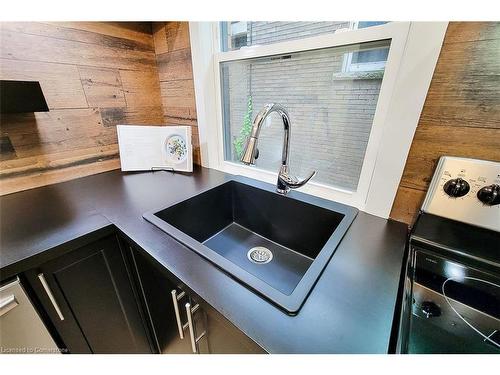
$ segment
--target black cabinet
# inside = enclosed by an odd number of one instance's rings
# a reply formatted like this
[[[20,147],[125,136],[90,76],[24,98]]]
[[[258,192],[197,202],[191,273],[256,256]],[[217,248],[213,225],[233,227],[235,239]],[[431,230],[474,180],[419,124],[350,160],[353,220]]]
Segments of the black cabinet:
[[[264,350],[197,295],[191,292],[167,270],[147,254],[114,234],[75,249],[26,272],[22,276],[28,284],[32,297],[58,345],[71,353],[163,353],[167,354],[192,353],[264,353]]]
[[[207,331],[209,348],[211,353],[218,354],[262,354],[267,352],[247,336],[223,316],[218,312],[206,303],[203,300],[200,304],[207,317]]]
[[[112,235],[72,251],[29,271],[24,274],[55,330],[54,334],[64,346],[71,353],[151,353],[154,347],[150,341],[147,326],[137,301],[136,295],[125,260],[116,236]]]
[[[152,260],[148,260],[130,245],[123,241],[123,248],[128,247],[128,254],[130,258],[130,262],[135,271],[135,279],[140,295],[141,304],[147,317],[154,338],[155,350],[160,353],[181,354],[190,352],[190,343],[185,339],[181,339],[179,336],[171,291],[176,289],[176,285],[168,279],[158,266],[154,265]],[[189,301],[186,293],[184,298],[179,299],[178,305],[183,306]],[[187,320],[184,309],[180,308],[179,312],[184,322]]]
[[[180,283],[175,281],[168,271],[154,260],[140,250],[129,245],[130,257],[136,271],[136,281],[141,291],[143,303],[154,335],[159,353],[193,353],[193,348],[199,353],[227,354],[232,353],[264,353],[264,350],[198,296],[190,292]],[[190,332],[186,308],[187,302],[196,310],[192,314],[192,327],[194,332]],[[176,317],[175,300],[172,296],[172,291],[175,291],[177,302],[179,316]],[[199,339],[195,348],[192,347],[192,339]],[[184,336],[180,338],[178,319]]]

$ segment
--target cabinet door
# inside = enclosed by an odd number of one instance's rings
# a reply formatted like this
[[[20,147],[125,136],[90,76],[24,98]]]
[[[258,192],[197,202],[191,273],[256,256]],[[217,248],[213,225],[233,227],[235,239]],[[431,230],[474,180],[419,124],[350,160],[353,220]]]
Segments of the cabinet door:
[[[136,273],[136,281],[139,287],[143,304],[146,308],[146,313],[149,319],[154,336],[157,352],[161,353],[176,354],[186,354],[191,352],[189,338],[185,334],[184,339],[180,339],[171,292],[175,289],[180,293],[182,293],[176,286],[165,274],[165,272],[161,272],[160,265],[155,265],[154,260],[146,258],[146,256],[141,254],[130,245],[125,244],[129,251]],[[182,322],[186,322],[187,319],[184,307],[189,300],[188,295],[178,301],[179,311]]]
[[[175,289],[179,295],[183,290],[173,282],[168,273],[162,266],[137,250],[130,247],[131,252],[144,298],[144,303],[147,307],[158,345],[160,353],[193,353],[191,345],[191,339],[188,327],[183,330],[184,338],[180,339],[175,315],[174,304],[171,292]],[[198,296],[192,294],[184,293],[184,297],[178,301],[181,325],[185,325],[188,320],[185,305],[188,301],[193,308],[199,303],[199,308],[192,315],[195,336],[200,336],[202,332],[206,334],[198,341],[197,349],[200,354],[212,353],[216,354],[233,353],[264,353],[263,349],[250,339]]]
[[[71,353],[150,353],[151,349],[145,324],[142,318],[122,254],[115,236],[111,236],[73,251],[26,273],[26,276],[51,319],[59,335]]]
[[[207,316],[207,329],[209,348],[211,353],[216,354],[263,354],[267,352],[237,328],[217,311],[205,303],[201,305]]]

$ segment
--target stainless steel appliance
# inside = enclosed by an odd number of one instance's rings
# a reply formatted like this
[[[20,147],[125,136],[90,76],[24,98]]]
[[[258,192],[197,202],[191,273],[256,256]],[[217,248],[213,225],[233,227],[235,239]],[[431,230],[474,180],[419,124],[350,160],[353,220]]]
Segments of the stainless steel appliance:
[[[0,353],[18,354],[47,353],[60,353],[58,348],[24,291],[18,278],[0,287]]]
[[[500,353],[500,163],[488,161],[450,157],[442,157],[438,164],[420,213],[410,236],[410,262],[409,281],[403,310],[408,313],[408,320],[406,340],[403,345],[403,351],[410,353]]]

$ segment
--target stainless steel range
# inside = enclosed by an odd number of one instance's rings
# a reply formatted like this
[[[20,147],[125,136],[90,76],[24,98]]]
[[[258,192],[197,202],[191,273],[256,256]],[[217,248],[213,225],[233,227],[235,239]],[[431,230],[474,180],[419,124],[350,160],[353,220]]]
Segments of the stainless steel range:
[[[407,288],[403,308],[407,315],[407,334],[401,350],[411,353],[500,353],[500,163],[488,161],[451,157],[442,157],[438,164],[420,213],[410,236],[410,263]]]

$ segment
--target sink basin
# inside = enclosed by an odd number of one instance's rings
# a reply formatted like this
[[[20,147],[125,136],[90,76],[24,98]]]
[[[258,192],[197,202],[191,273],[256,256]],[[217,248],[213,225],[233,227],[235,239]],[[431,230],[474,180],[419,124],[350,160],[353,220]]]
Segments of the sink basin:
[[[334,253],[337,246],[357,214],[357,209],[344,205],[296,192],[286,197],[276,193],[272,185],[241,177],[235,178],[192,197],[159,210],[155,210],[144,214],[144,218],[210,261],[290,314],[297,313],[323,270]]]

